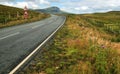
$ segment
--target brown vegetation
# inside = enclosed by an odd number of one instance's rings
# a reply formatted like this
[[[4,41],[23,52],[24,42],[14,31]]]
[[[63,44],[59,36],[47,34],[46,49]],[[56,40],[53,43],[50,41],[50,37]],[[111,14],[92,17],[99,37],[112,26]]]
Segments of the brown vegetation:
[[[21,73],[26,74],[33,74],[37,73],[52,74],[120,74],[120,54],[116,52],[117,48],[119,51],[120,47],[120,44],[116,42],[111,42],[111,38],[114,37],[107,33],[103,30],[101,30],[97,27],[92,25],[90,22],[86,21],[83,15],[68,15],[67,18],[67,20],[63,28],[58,32],[53,40],[49,45],[43,49],[42,53],[38,54],[36,57],[28,67]],[[31,68],[31,65],[35,65],[33,66]]]

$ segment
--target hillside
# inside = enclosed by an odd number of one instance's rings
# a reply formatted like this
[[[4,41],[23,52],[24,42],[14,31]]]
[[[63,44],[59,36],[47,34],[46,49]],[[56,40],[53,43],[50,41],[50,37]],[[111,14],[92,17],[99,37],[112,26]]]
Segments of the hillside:
[[[61,11],[60,8],[56,7],[48,7],[50,8],[40,9],[36,9],[35,11],[44,13],[53,14],[67,14],[67,12]]]
[[[75,15],[67,15],[67,19],[65,24],[55,36],[53,40],[51,40],[49,44],[44,47],[41,51],[33,60],[24,70],[25,71],[21,71],[20,74],[120,74],[120,43],[117,41],[112,41],[112,39],[117,38],[118,38],[119,41],[119,34],[116,33],[117,30],[120,30],[120,29],[115,29],[118,28],[119,27],[115,27],[112,31],[116,31],[112,33],[111,32],[111,30],[109,30],[108,30],[110,25],[111,23],[116,26],[116,24],[120,24],[118,18],[119,20],[120,16],[113,12],[109,14],[109,12],[107,13],[97,14],[93,14]],[[102,22],[102,24],[105,24],[105,25],[102,25],[98,22]],[[108,28],[106,30],[106,24],[108,25]]]
[[[29,22],[35,21],[49,17],[49,15],[47,14],[42,14],[34,11],[28,10],[29,16],[27,20],[25,20],[23,16],[24,12],[24,10],[19,8],[12,7],[8,6],[0,5],[0,28],[3,27],[9,26],[16,25]]]
[[[111,35],[114,36],[111,40],[111,41],[116,42],[120,42],[120,11],[110,11],[112,12],[102,13],[88,14],[83,15],[84,19],[91,24],[93,24],[90,26],[95,26],[95,28],[97,28],[99,30],[106,32],[106,33]]]

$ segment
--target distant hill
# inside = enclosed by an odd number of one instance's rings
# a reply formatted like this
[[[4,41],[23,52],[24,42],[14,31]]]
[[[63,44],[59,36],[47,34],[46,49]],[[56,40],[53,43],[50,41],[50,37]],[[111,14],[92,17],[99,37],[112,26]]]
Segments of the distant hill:
[[[101,13],[100,12],[94,13],[91,14],[103,15],[112,15],[110,14],[115,15],[120,15],[120,11],[107,11],[109,12],[105,12]]]
[[[55,7],[48,7],[50,8],[40,9],[36,9],[35,11],[44,13],[53,14],[66,14],[68,13],[61,10],[59,9],[61,8]]]
[[[120,15],[120,11],[109,11],[111,12],[106,12],[112,14]]]

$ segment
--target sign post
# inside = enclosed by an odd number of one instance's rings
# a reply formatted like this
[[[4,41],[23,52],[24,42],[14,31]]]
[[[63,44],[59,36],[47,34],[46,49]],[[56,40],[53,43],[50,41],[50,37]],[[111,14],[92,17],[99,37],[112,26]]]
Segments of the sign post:
[[[26,6],[24,8],[24,19],[27,19],[28,17],[28,10]]]

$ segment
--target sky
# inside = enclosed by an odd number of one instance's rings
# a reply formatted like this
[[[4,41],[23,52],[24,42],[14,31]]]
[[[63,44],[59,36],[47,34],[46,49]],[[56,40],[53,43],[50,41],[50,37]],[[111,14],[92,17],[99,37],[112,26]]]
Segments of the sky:
[[[68,12],[78,14],[90,13],[103,12],[114,11],[112,10],[116,11],[120,11],[120,0],[0,0],[0,4],[5,5],[12,6],[20,8],[24,8],[26,6],[30,9],[41,9],[53,6],[57,6],[58,7],[62,10]]]

